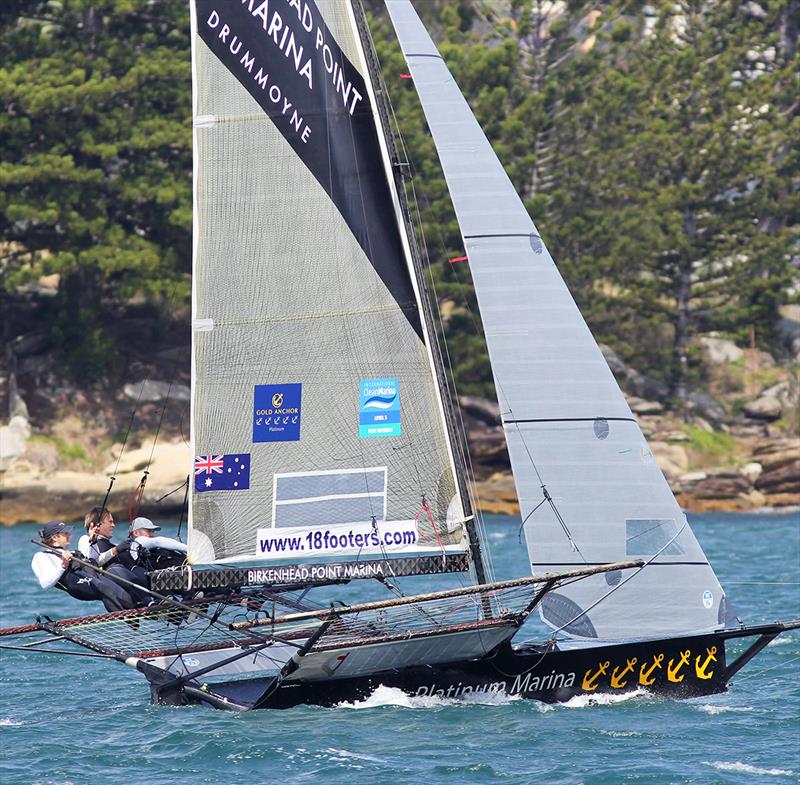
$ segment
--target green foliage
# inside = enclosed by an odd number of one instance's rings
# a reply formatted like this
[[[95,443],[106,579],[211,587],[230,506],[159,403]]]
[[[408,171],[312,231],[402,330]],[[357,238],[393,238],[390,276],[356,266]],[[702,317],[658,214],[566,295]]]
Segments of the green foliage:
[[[708,459],[716,459],[732,456],[735,446],[735,440],[728,434],[716,431],[707,431],[699,427],[687,424],[683,429],[690,438],[689,445]]]
[[[60,460],[66,463],[77,461],[86,462],[90,460],[89,456],[85,448],[81,444],[67,443],[63,438],[36,434],[30,437],[31,443],[48,444],[55,446]]]

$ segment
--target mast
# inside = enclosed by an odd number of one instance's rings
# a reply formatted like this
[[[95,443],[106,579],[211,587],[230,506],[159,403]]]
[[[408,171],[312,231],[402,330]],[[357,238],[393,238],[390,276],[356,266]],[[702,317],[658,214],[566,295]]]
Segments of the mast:
[[[430,292],[425,279],[423,259],[409,207],[404,178],[411,176],[407,162],[401,161],[392,129],[388,107],[390,100],[386,89],[374,44],[367,22],[362,0],[352,0],[353,19],[359,36],[364,65],[369,76],[367,83],[374,101],[376,119],[381,137],[386,173],[397,212],[397,219],[410,272],[415,285],[432,370],[437,386],[439,408],[448,434],[448,446],[453,470],[464,513],[464,524],[469,538],[470,552],[478,584],[488,582],[470,489],[463,432],[453,416],[454,404],[447,381],[446,368],[437,336]]]

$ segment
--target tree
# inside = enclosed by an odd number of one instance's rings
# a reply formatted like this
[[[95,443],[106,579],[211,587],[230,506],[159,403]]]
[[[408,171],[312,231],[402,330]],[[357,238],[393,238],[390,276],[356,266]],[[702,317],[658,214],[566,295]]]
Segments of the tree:
[[[57,273],[62,277],[52,331],[79,372],[102,362],[110,347],[100,316],[103,308],[137,292],[180,301],[188,296],[191,246],[191,95],[187,7],[169,0],[74,0],[57,3],[35,0],[9,9],[0,18],[0,95],[6,110],[0,117],[0,145],[4,155],[0,168],[0,285],[8,290],[44,274]]]

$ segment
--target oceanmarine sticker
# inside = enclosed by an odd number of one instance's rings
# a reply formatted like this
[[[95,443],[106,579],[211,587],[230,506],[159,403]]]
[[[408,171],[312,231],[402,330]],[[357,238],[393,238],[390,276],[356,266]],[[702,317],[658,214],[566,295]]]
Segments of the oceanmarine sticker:
[[[401,419],[399,385],[397,379],[391,378],[361,380],[360,389],[359,437],[366,438],[401,435]]]
[[[256,385],[254,389],[253,442],[298,441],[300,437],[302,385],[298,383],[292,384]]]

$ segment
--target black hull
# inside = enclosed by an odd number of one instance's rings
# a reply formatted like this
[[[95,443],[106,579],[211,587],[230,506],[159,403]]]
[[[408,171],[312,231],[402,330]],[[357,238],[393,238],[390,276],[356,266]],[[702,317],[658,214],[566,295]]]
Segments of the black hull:
[[[675,700],[724,692],[730,677],[780,631],[769,627],[688,637],[561,650],[532,645],[513,647],[506,644],[486,658],[431,666],[413,667],[355,678],[306,681],[286,679],[279,683],[263,678],[213,683],[197,687],[184,687],[181,693],[160,694],[153,684],[154,701],[165,703],[206,703],[221,709],[248,710],[255,708],[288,708],[302,704],[325,706],[364,700],[379,686],[398,688],[409,695],[461,699],[477,693],[515,696],[550,703],[565,702],[580,695],[623,694],[639,690]],[[761,636],[731,665],[727,664],[725,645],[728,638]]]

